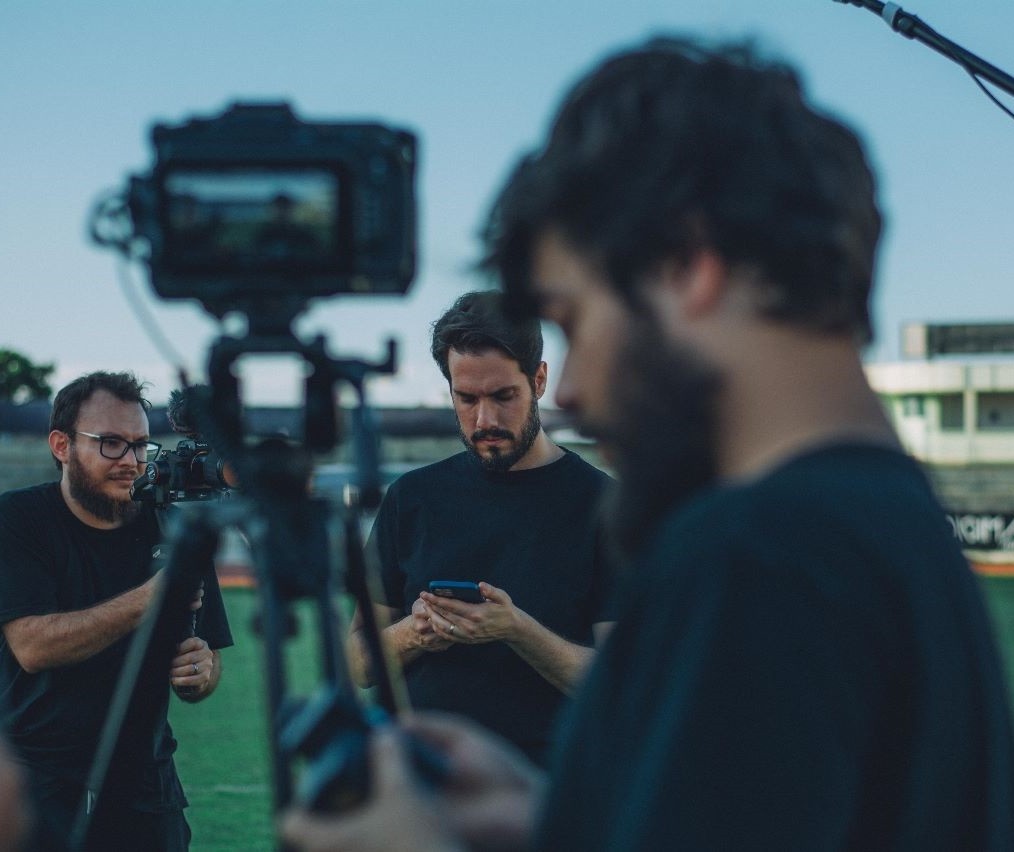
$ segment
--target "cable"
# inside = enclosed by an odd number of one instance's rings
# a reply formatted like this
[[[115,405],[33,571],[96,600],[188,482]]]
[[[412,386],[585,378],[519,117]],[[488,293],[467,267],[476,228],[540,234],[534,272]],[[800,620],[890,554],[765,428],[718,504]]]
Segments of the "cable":
[[[117,278],[125,298],[146,334],[164,360],[174,367],[177,373],[182,376],[186,375],[183,358],[168,338],[161,330],[153,315],[137,294],[136,287],[129,273],[129,266],[127,260],[119,257],[117,264]]]

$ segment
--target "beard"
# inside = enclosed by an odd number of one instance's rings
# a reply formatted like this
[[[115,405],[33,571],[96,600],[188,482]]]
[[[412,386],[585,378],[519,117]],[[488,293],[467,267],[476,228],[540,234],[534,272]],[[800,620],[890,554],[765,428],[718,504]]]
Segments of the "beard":
[[[462,432],[459,420],[459,435],[465,447],[479,462],[486,471],[498,473],[507,472],[529,452],[541,430],[541,420],[536,396],[533,391],[532,399],[528,414],[519,437],[507,430],[494,428],[474,431],[470,439]],[[490,438],[498,438],[511,441],[513,446],[506,452],[502,452],[496,447],[490,448],[490,456],[483,456],[477,449],[476,442]]]
[[[140,511],[140,504],[129,498],[121,499],[108,496],[101,489],[102,481],[88,473],[80,462],[72,447],[67,465],[68,480],[70,495],[88,512],[101,520],[113,523],[121,522],[126,523],[136,518]]]
[[[618,483],[607,495],[604,508],[610,541],[623,562],[640,550],[667,514],[716,480],[717,400],[722,381],[718,371],[687,348],[667,341],[654,319],[638,316],[631,324],[627,338],[621,346],[611,377],[611,416],[608,422],[579,424],[582,431],[603,441],[612,452]]]

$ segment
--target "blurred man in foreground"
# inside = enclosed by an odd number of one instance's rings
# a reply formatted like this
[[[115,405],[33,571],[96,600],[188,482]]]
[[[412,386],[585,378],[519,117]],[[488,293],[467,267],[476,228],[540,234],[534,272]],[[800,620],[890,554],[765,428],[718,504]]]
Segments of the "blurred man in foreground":
[[[416,719],[409,727],[447,753],[451,777],[437,790],[420,789],[393,731],[376,737],[374,796],[365,808],[332,819],[293,815],[285,829],[307,849],[853,849],[1011,849],[1014,845],[1014,749],[1003,679],[978,588],[918,465],[902,453],[863,372],[859,351],[871,337],[870,292],[880,225],[872,176],[854,133],[804,103],[795,74],[744,49],[705,50],[692,43],[659,39],[610,59],[575,86],[557,116],[547,144],[517,168],[491,218],[488,261],[518,303],[561,325],[570,345],[557,397],[611,453],[622,482],[613,515],[616,535],[633,558],[617,624],[577,698],[547,780],[476,729],[447,719]]]

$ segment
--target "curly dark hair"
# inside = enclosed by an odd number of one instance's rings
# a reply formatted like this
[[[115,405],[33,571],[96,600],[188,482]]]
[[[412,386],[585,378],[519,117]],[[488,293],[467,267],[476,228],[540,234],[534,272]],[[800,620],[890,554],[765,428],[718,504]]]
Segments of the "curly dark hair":
[[[540,322],[533,318],[515,320],[507,316],[504,310],[504,295],[497,291],[474,291],[462,295],[432,326],[431,354],[449,383],[448,353],[452,349],[460,353],[480,353],[490,349],[497,349],[518,362],[521,371],[532,380],[542,360],[543,340]]]
[[[484,267],[500,277],[513,311],[534,311],[528,292],[533,242],[552,228],[597,266],[628,301],[636,305],[635,284],[663,260],[687,261],[703,247],[715,251],[730,267],[747,271],[758,281],[758,305],[764,316],[824,332],[850,333],[865,343],[872,339],[869,304],[881,218],[875,199],[874,179],[857,136],[834,118],[819,113],[806,103],[796,74],[784,64],[762,60],[749,43],[707,49],[685,39],[659,38],[609,58],[578,83],[563,102],[544,147],[523,159],[498,197],[486,225]]]
[[[97,391],[104,390],[122,401],[139,403],[146,413],[151,410],[151,403],[144,395],[146,383],[140,381],[130,372],[110,373],[101,370],[79,377],[64,387],[57,393],[53,403],[50,419],[50,431],[61,431],[69,434],[75,431],[81,407]],[[54,457],[57,468],[62,470],[62,463]]]

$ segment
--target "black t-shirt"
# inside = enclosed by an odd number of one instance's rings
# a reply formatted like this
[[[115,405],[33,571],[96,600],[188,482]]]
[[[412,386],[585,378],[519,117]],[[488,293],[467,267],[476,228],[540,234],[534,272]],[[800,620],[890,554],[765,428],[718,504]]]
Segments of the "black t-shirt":
[[[568,451],[548,466],[504,473],[487,473],[469,452],[404,474],[388,491],[373,528],[371,543],[379,556],[386,604],[408,614],[420,591],[435,579],[485,581],[507,592],[515,605],[564,639],[589,646],[594,643],[592,624],[612,620],[607,604],[610,583],[599,524],[599,502],[609,477]],[[537,761],[544,761],[552,723],[564,696],[502,641],[476,645],[455,645],[445,651],[422,654],[408,665],[405,673],[412,702],[418,708],[440,709],[468,715],[517,744]]]
[[[645,554],[621,605],[620,618],[567,718],[537,847],[548,850],[791,849],[994,850],[1014,848],[1014,754],[1003,677],[976,583],[917,464],[898,453],[870,447],[841,446],[804,455],[751,485],[713,489],[671,516]]]
[[[85,609],[140,585],[151,576],[152,547],[162,539],[154,511],[147,507],[135,521],[114,530],[100,530],[82,523],[69,511],[56,482],[0,494],[0,625],[21,617]],[[37,784],[84,781],[90,767],[133,632],[85,661],[30,674],[22,670],[6,642],[0,638],[0,705],[7,734],[20,758],[34,770]],[[166,718],[169,698],[169,664],[188,620],[184,612],[178,622],[160,625],[150,643],[103,790],[103,796],[126,801],[141,809],[156,810],[186,804],[171,759],[177,745]],[[205,579],[205,594],[198,618],[198,633],[214,649],[233,644],[220,592],[212,570]]]

